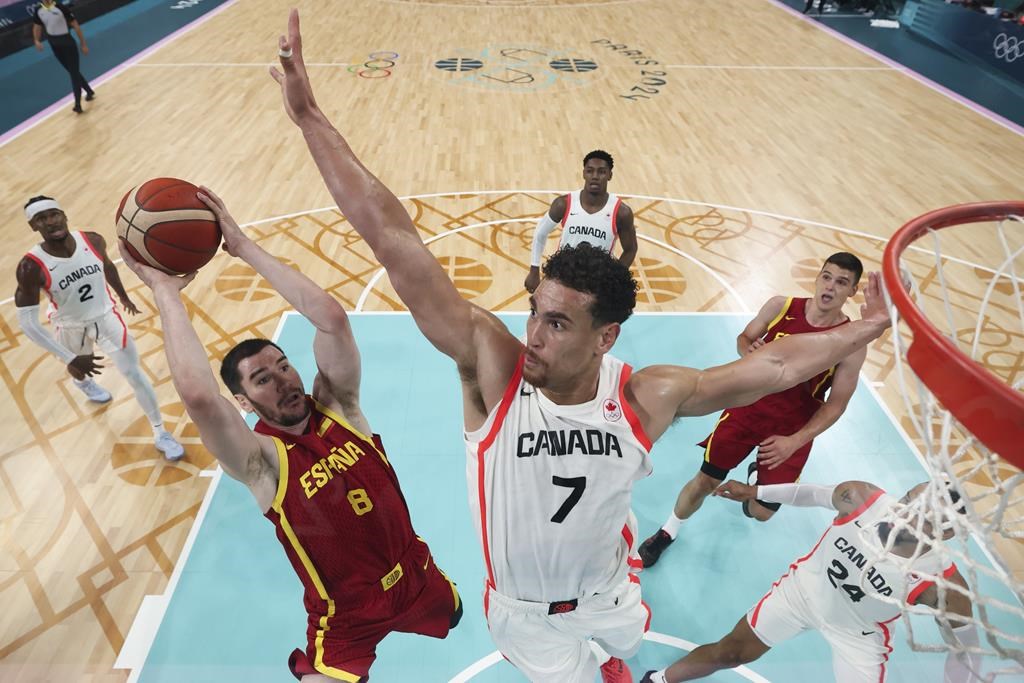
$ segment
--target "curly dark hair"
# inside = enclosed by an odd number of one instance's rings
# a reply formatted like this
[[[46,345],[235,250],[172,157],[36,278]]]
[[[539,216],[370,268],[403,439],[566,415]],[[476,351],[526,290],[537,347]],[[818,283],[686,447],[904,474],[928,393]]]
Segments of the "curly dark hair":
[[[609,170],[612,170],[614,166],[614,160],[610,153],[603,150],[598,149],[590,152],[584,157],[583,163],[584,167],[590,159],[599,159],[604,161],[608,164]]]
[[[637,283],[627,267],[611,256],[609,252],[585,242],[575,246],[567,245],[560,248],[544,263],[543,272],[545,278],[554,280],[565,286],[580,292],[593,295],[594,299],[590,309],[595,327],[610,323],[622,323],[630,317],[636,304]]]
[[[237,367],[241,361],[258,353],[268,346],[273,346],[284,354],[283,350],[276,344],[268,339],[260,338],[253,338],[242,341],[235,346],[224,356],[220,370],[220,375],[224,383],[232,394],[244,394],[241,384],[241,376]]]

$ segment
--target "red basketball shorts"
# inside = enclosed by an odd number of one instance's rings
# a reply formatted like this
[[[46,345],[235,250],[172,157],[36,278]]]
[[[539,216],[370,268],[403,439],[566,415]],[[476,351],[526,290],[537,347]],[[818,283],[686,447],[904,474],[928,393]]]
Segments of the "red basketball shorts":
[[[753,419],[744,413],[734,413],[727,410],[722,413],[713,432],[698,445],[704,448],[704,462],[700,470],[714,479],[724,480],[729,472],[756,450],[761,442],[773,435],[789,435],[800,428],[780,428],[779,421],[772,419]],[[758,462],[757,484],[770,484],[793,483],[797,481],[807,460],[813,443],[813,439],[798,449],[785,461],[774,469],[769,469]]]
[[[289,659],[289,668],[298,680],[305,674],[319,673],[351,683],[364,683],[369,680],[369,670],[376,657],[376,647],[391,631],[413,633],[444,639],[462,616],[462,603],[455,586],[435,564],[426,544],[418,541],[402,560],[403,575],[388,591],[402,591],[393,597],[391,615],[382,619],[380,614],[340,614],[329,629],[321,632],[317,624],[310,624],[306,650],[296,649]],[[339,601],[339,613],[344,609]]]

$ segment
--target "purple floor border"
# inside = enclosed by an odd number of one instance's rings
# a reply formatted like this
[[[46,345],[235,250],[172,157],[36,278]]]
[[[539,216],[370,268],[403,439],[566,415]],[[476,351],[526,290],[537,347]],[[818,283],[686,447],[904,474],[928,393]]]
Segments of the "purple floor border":
[[[801,13],[779,0],[765,0],[798,18],[809,23],[826,32],[841,41],[882,62],[909,77],[938,92],[996,123],[1020,135],[1024,135],[1024,128],[994,112],[972,101],[895,61],[827,26]]]
[[[91,82],[94,86],[98,86],[113,78],[175,39],[197,27],[236,4],[239,0],[228,0],[224,3],[168,35],[156,43],[106,72]],[[48,118],[71,103],[73,95],[69,94],[0,136],[0,147],[11,141]]]

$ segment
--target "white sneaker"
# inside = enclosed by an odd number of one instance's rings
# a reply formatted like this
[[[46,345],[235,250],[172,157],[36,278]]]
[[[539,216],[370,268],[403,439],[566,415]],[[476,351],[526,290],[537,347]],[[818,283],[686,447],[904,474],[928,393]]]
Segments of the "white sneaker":
[[[85,394],[90,401],[98,403],[105,403],[112,400],[112,396],[109,391],[100,386],[93,379],[86,379],[80,382],[76,380],[72,383],[77,387]]]
[[[163,429],[156,438],[154,442],[157,449],[163,453],[166,460],[174,462],[180,460],[184,455],[184,447],[168,432]]]

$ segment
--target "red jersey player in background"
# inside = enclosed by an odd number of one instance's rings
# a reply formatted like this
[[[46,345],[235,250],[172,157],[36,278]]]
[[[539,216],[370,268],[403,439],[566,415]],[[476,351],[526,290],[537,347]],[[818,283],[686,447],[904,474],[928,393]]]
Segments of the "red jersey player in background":
[[[305,589],[304,602],[308,617],[306,650],[295,649],[288,662],[293,674],[303,682],[336,680],[366,682],[377,644],[392,630],[444,638],[462,617],[461,601],[454,585],[432,561],[429,549],[413,530],[408,508],[379,436],[373,433],[359,406],[360,359],[348,318],[340,304],[302,274],[277,260],[243,234],[218,197],[204,187],[199,196],[219,218],[226,252],[247,262],[317,328],[312,346],[318,370],[311,395],[306,395],[300,376],[277,345],[266,339],[246,339],[227,353],[220,374],[242,409],[260,417],[253,433],[234,405],[221,395],[203,347],[190,322],[179,293],[195,276],[175,277],[136,262],[121,245],[125,263],[152,289],[163,327],[166,353],[174,384],[203,441],[228,474],[248,486],[263,513],[276,526],[277,536]]]
[[[856,387],[860,369],[866,357],[866,348],[862,347],[828,370],[794,387],[765,397],[748,406],[730,408],[722,412],[711,435],[699,444],[704,450],[704,460],[699,471],[680,491],[673,511],[664,525],[642,543],[638,551],[645,567],[653,566],[676,537],[680,525],[700,508],[702,503],[751,452],[757,449],[757,460],[748,467],[748,479],[756,472],[756,482],[760,484],[796,483],[808,458],[814,438],[836,422],[843,413]],[[737,352],[743,356],[774,340],[787,335],[818,332],[847,323],[850,319],[841,311],[848,298],[856,293],[863,266],[858,257],[846,252],[839,252],[828,257],[816,279],[814,298],[771,297],[737,338]],[[754,500],[743,503],[744,513],[760,521],[767,521],[779,508],[780,504]]]

